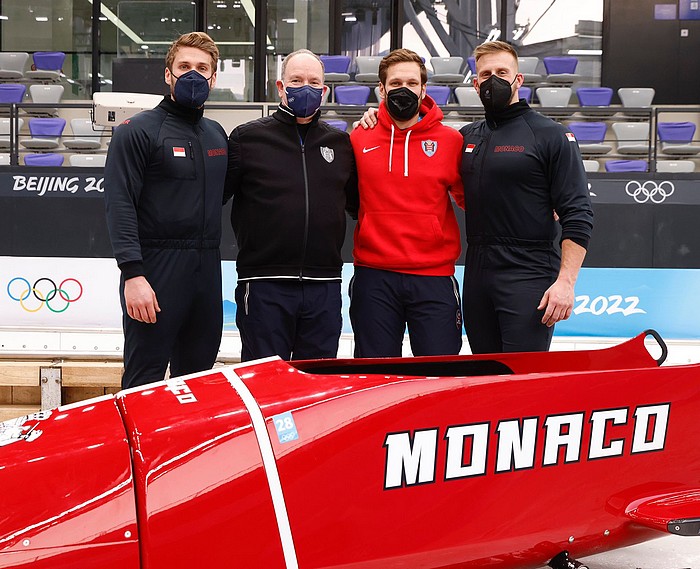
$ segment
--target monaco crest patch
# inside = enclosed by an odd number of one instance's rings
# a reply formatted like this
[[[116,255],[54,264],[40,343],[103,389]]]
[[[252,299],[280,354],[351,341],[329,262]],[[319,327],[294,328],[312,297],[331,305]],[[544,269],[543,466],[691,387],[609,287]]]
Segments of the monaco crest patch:
[[[432,157],[437,151],[438,141],[426,140],[421,143],[422,148],[424,152],[428,157]]]

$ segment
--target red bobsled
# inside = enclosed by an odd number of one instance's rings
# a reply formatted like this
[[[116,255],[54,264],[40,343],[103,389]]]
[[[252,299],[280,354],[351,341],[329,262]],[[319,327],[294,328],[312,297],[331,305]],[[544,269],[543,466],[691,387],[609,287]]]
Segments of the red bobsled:
[[[200,567],[272,569],[506,568],[541,566],[565,554],[584,556],[673,533],[698,536],[700,526],[700,365],[664,366],[665,344],[650,330],[618,346],[605,350],[377,360],[324,360],[292,363],[270,358],[167,381],[0,423],[0,568],[173,569]],[[644,344],[650,334],[662,345],[662,357],[655,361]]]

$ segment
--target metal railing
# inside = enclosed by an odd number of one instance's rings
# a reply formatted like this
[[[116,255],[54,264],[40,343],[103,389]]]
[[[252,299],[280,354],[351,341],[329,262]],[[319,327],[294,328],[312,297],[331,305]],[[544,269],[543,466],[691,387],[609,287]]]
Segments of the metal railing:
[[[691,115],[700,132],[700,106],[659,106],[640,108],[623,107],[619,105],[607,107],[583,107],[575,105],[564,107],[543,107],[532,105],[535,110],[560,122],[579,120],[583,121],[600,119],[608,123],[617,122],[647,122],[649,126],[648,138],[638,142],[648,144],[646,156],[649,172],[655,172],[660,153],[660,144],[657,127],[660,115],[670,113]],[[35,168],[19,164],[21,155],[35,151],[21,146],[22,139],[29,136],[27,121],[37,116],[31,112],[35,109],[44,110],[48,107],[56,110],[58,115],[69,115],[76,110],[83,110],[92,113],[92,101],[59,103],[24,103],[0,104],[0,116],[9,118],[9,133],[2,133],[3,137],[9,137],[9,155],[10,167]],[[222,123],[227,132],[235,126],[250,119],[252,111],[257,116],[269,116],[277,107],[277,103],[228,103],[210,102],[206,108],[206,114]],[[371,103],[367,105],[350,105],[326,104],[321,107],[323,120],[338,119],[346,120],[351,130],[353,121],[359,120],[366,109],[377,104]],[[441,107],[446,117],[442,121],[456,127],[461,123],[466,123],[483,118],[483,108],[450,104]],[[610,154],[594,157],[600,160],[623,157],[614,151]],[[105,139],[111,138],[111,129],[102,131],[95,134]],[[52,152],[65,154],[74,152],[62,146]],[[20,117],[26,121],[21,133],[18,127]],[[616,142],[615,136],[606,136],[606,142]],[[693,142],[700,142],[700,133],[696,132]],[[695,156],[687,155],[682,160],[693,160]],[[107,152],[105,146],[97,152]],[[69,137],[64,129],[63,139]]]

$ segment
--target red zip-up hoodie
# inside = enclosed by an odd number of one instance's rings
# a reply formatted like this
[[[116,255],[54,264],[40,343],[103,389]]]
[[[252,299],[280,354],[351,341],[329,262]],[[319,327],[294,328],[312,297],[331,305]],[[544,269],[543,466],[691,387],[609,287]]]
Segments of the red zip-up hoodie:
[[[449,196],[452,195],[459,206],[464,207],[463,190],[459,170],[463,138],[459,132],[442,124],[443,112],[428,95],[421,104],[421,120],[412,127],[402,130],[396,127],[383,102],[379,106],[378,125],[373,129],[356,128],[350,135],[358,170],[360,204],[357,224],[354,235],[354,265],[410,274],[436,276],[450,276],[454,274],[455,263],[461,252],[460,232]]]

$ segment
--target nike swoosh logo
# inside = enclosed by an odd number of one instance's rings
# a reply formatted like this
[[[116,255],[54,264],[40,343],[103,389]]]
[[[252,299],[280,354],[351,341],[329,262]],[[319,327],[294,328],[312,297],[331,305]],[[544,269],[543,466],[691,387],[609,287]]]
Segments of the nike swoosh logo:
[[[363,149],[363,153],[367,153],[369,152],[377,149],[381,147],[379,146],[374,146],[376,147],[368,148],[364,147]]]

